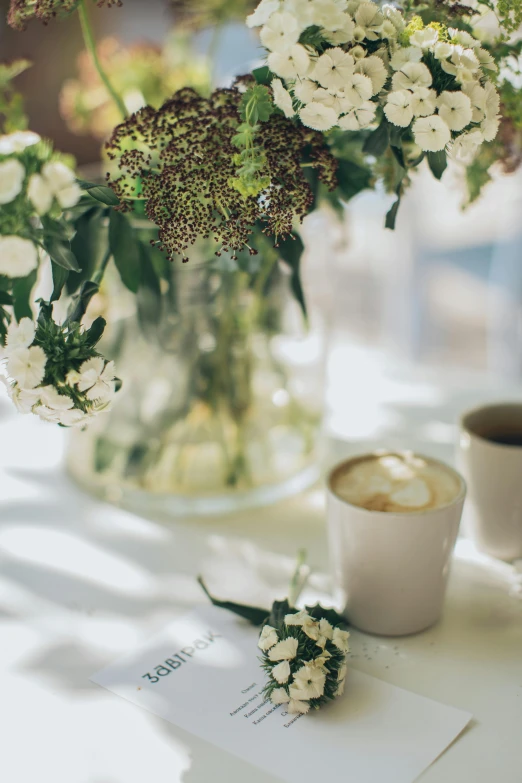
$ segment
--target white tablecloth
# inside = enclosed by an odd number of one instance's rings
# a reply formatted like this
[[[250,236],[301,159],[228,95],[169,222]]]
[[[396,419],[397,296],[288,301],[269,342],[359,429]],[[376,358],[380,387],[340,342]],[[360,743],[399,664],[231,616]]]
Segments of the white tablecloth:
[[[203,599],[194,577],[202,572],[215,592],[238,599],[265,603],[284,594],[297,547],[307,546],[315,573],[310,589],[319,594],[326,589],[327,556],[324,529],[324,499],[321,487],[272,508],[207,521],[181,520],[174,524],[144,519],[91,500],[70,484],[60,467],[65,433],[32,418],[13,415],[5,399],[0,399],[0,680],[1,723],[0,780],[10,783],[149,783],[270,782],[266,774],[89,683],[90,675]],[[459,740],[422,776],[422,783],[522,783],[522,606],[514,568],[477,555],[465,539],[458,543],[444,618],[439,625],[419,636],[388,641],[353,632],[351,665],[394,684],[473,713],[474,721]],[[421,380],[403,375],[384,374],[364,355],[362,372],[346,377],[346,361],[353,369],[354,353],[340,348],[332,363],[331,424],[338,434],[353,441],[333,440],[330,460],[375,444],[408,446],[451,460],[456,411],[481,399],[509,396],[508,390],[469,378],[453,384],[437,375]],[[337,771],[337,780],[350,780],[350,771]]]

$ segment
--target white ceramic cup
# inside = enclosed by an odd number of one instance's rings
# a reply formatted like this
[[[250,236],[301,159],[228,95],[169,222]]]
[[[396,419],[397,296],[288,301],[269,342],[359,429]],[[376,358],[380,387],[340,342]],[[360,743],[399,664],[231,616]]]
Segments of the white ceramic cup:
[[[383,452],[350,458],[334,468],[328,476],[328,527],[331,561],[336,586],[341,592],[346,605],[346,614],[351,624],[361,630],[372,634],[388,636],[402,636],[422,631],[434,624],[441,615],[452,554],[458,533],[467,486],[461,476],[446,465],[442,466],[454,474],[461,488],[454,500],[447,505],[423,511],[402,513],[375,511],[356,506],[340,498],[333,490],[336,476],[352,463],[375,456],[382,456]],[[429,462],[440,464],[437,460],[415,454]]]
[[[458,454],[458,465],[466,479],[469,491],[466,519],[469,533],[479,549],[490,556],[509,561],[522,558],[522,446],[498,444],[487,439],[488,435],[497,434],[522,433],[522,403],[504,403],[484,406],[467,412],[462,416]]]

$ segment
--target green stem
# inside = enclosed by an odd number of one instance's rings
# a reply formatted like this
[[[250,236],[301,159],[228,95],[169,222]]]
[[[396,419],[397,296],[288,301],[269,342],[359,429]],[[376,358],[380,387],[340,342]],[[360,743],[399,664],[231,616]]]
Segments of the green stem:
[[[307,552],[304,548],[298,551],[296,566],[290,585],[288,600],[291,607],[295,607],[296,604],[310,574],[310,569],[306,564]]]
[[[93,277],[92,282],[99,286],[103,279],[104,275],[112,254],[110,248],[108,248],[102,261],[98,269]]]
[[[96,47],[96,42],[93,33],[88,14],[86,4],[86,0],[80,0],[78,7],[78,11],[85,45],[91,57],[100,78],[121,114],[123,120],[127,115],[127,111],[122,99],[115,90],[112,85],[99,60]]]

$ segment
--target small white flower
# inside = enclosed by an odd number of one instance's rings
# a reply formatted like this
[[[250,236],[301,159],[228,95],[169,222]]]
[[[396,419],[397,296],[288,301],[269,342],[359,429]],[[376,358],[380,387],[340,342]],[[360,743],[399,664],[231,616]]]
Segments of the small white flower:
[[[9,375],[25,390],[33,389],[40,384],[44,377],[47,358],[45,353],[40,346],[33,346],[21,349],[10,354],[7,367]]]
[[[304,663],[305,665],[317,668],[327,674],[329,671],[326,665],[332,656],[326,649],[322,649],[321,654],[316,658],[312,660]],[[317,644],[319,644],[320,639]]]
[[[437,29],[427,27],[421,30],[416,30],[410,37],[410,45],[424,49],[434,47],[438,40],[439,34]]]
[[[260,34],[261,42],[269,51],[283,53],[289,50],[293,45],[297,44],[301,31],[301,29],[295,17],[288,13],[278,11],[271,15],[268,21],[262,29]]]
[[[82,191],[79,185],[75,181],[74,183],[65,188],[62,189],[55,195],[62,209],[68,209],[74,207],[80,199],[82,195]]]
[[[10,159],[0,163],[0,205],[4,205],[13,201],[20,193],[22,189],[25,176],[25,167],[16,159]]]
[[[297,98],[301,102],[305,104],[310,102],[314,99],[314,94],[317,88],[317,83],[309,79],[305,79],[296,82],[294,88],[294,93]]]
[[[485,109],[486,118],[494,118],[498,114],[500,105],[500,96],[491,82],[486,82],[484,89],[486,94]]]
[[[30,178],[28,183],[27,194],[28,198],[34,206],[36,213],[40,216],[47,214],[51,208],[53,201],[53,194],[46,181],[40,174],[33,174]]]
[[[329,621],[324,618],[319,621],[319,629],[320,635],[325,637],[327,640],[331,640],[333,637],[333,627]]]
[[[339,669],[338,671],[338,675],[337,677],[338,681],[341,681],[345,679],[347,672],[347,666],[345,662]]]
[[[307,714],[310,709],[310,704],[306,701],[302,701],[294,699],[290,699],[287,709],[288,714]]]
[[[318,58],[312,74],[312,78],[319,82],[322,86],[328,89],[342,89],[353,73],[355,68],[355,62],[352,56],[337,47],[328,50]]]
[[[56,388],[52,385],[48,385],[40,388],[40,397],[43,405],[50,409],[57,411],[62,411],[71,409],[74,405],[73,401],[69,396],[60,394]]]
[[[413,126],[413,132],[415,141],[422,150],[436,152],[444,149],[451,139],[451,134],[450,130],[442,118],[437,115],[432,116],[417,118]]]
[[[303,78],[308,72],[310,66],[310,62],[308,54],[305,48],[299,44],[295,44],[286,51],[282,53],[276,51],[268,55],[268,64],[271,71],[276,74],[286,79],[295,78]]]
[[[491,54],[486,50],[480,47],[474,50],[481,67],[487,70],[497,71],[498,69],[496,64]]]
[[[57,418],[56,422],[66,427],[82,427],[93,417],[85,413],[78,409],[74,408],[69,410],[59,411],[57,413]]]
[[[473,122],[480,122],[485,119],[487,99],[487,91],[477,82],[471,82],[462,86],[462,91],[469,97],[471,104]]]
[[[280,79],[274,79],[271,84],[275,105],[282,110],[286,117],[289,118],[293,117],[295,113],[290,93],[284,87]]]
[[[422,63],[414,63],[410,62],[405,64],[400,70],[394,74],[392,81],[392,86],[394,90],[406,89],[413,90],[418,87],[430,87],[432,83],[432,76],[430,70]]]
[[[446,60],[453,54],[454,50],[454,46],[446,42],[438,41],[434,48],[433,53],[436,59],[441,60]]]
[[[36,144],[41,141],[41,137],[37,134],[30,131],[17,131],[7,135],[0,136],[0,155],[10,155],[21,152],[28,147]]]
[[[458,44],[464,47],[469,47],[474,49],[480,45],[480,42],[467,32],[460,30],[456,28],[449,28],[449,32],[451,40],[454,44]]]
[[[83,362],[79,369],[79,379],[77,385],[79,390],[86,393],[87,399],[105,401],[109,399],[113,396],[115,391],[114,376],[114,362],[107,362],[101,357],[94,357]]]
[[[392,123],[400,127],[408,127],[413,118],[412,99],[412,93],[407,90],[399,90],[389,94],[384,108],[384,112],[388,120]]]
[[[361,74],[353,74],[348,82],[345,84],[343,92],[349,102],[349,108],[357,108],[370,99],[373,93],[372,83],[370,78]]]
[[[369,77],[372,83],[372,94],[374,95],[380,92],[386,82],[388,75],[387,70],[382,60],[376,56],[371,56],[358,61],[355,68],[356,73],[359,73]]]
[[[278,664],[271,670],[271,674],[274,679],[280,684],[285,684],[288,680],[290,676],[291,671],[289,662],[285,660]]]
[[[42,175],[51,191],[58,201],[60,205],[64,209],[74,206],[79,200],[81,196],[81,189],[75,180],[75,175],[73,171],[61,161],[48,161],[42,168]]]
[[[293,660],[296,656],[298,647],[298,639],[291,637],[279,642],[269,650],[268,655],[269,659],[272,661]]]
[[[5,385],[10,398],[19,413],[26,414],[31,413],[34,406],[38,404],[39,400],[39,390],[24,390],[17,384],[10,384],[5,378],[0,376],[0,381]]]
[[[290,698],[300,698],[304,700],[318,698],[323,695],[326,679],[326,675],[317,667],[312,667],[305,665],[298,670],[294,675],[293,680],[295,687],[290,686]],[[301,694],[297,693],[298,690]]]
[[[437,98],[435,90],[423,87],[413,90],[411,105],[414,115],[423,117],[432,115],[436,109],[436,100]]]
[[[480,129],[483,135],[485,141],[489,142],[494,140],[497,135],[499,127],[500,121],[500,117],[487,117],[481,124]]]
[[[5,275],[10,278],[25,277],[36,268],[38,261],[38,256],[36,247],[29,240],[16,236],[0,236],[0,274]]]
[[[438,102],[438,106],[439,114],[450,129],[457,132],[462,130],[469,125],[472,119],[472,109],[470,100],[468,96],[462,92],[443,91],[439,97]]]
[[[338,115],[343,112],[343,102],[342,98],[334,94],[323,88],[317,88],[314,93],[313,100],[326,106],[333,108]]]
[[[471,163],[484,139],[483,135],[477,128],[467,133],[461,134],[454,142],[451,148],[451,155],[456,159],[466,164]]]
[[[406,63],[414,62],[417,63],[421,61],[423,54],[421,48],[411,46],[410,47],[400,48],[394,53],[390,60],[390,65],[393,70],[401,70]]]
[[[357,62],[366,57],[366,52],[364,48],[362,46],[358,45],[351,49],[350,52],[351,56],[354,58],[355,62]]]
[[[258,642],[258,647],[262,650],[266,651],[272,647],[278,642],[278,638],[276,629],[268,625],[263,627],[261,633],[260,638]]]
[[[344,679],[339,682],[335,695],[336,697],[341,696],[344,694],[345,688],[345,684],[346,680]]]
[[[36,330],[36,325],[32,319],[25,317],[18,323],[13,321],[8,328],[6,341],[5,354],[8,355],[13,352],[20,349],[27,348],[33,343]]]
[[[336,627],[333,632],[333,643],[341,652],[345,653],[349,652],[349,647],[348,640],[351,634]]]
[[[376,105],[370,101],[362,103],[358,108],[354,109],[339,119],[339,125],[342,129],[355,131],[369,126],[374,121],[376,112]]]
[[[402,32],[405,28],[405,23],[404,18],[402,14],[397,8],[393,6],[385,3],[382,7],[382,11],[386,19],[390,21],[394,26],[397,32]]]
[[[272,691],[270,698],[272,703],[278,705],[287,703],[291,700],[287,692],[284,688],[277,688]]]
[[[382,26],[381,25],[380,35],[383,39],[392,40],[396,38],[398,33],[396,28],[391,21],[385,20]]]
[[[348,17],[344,13],[342,8],[336,0],[320,0],[320,4],[316,1],[307,3],[312,7],[312,22],[329,32],[334,32],[341,29]]]
[[[377,40],[379,37],[380,29],[383,23],[384,18],[378,6],[372,2],[364,2],[360,4],[355,13],[355,24],[365,30],[365,37],[369,40]]]
[[[327,107],[322,104],[312,101],[299,111],[299,115],[304,125],[318,131],[325,131],[335,126],[339,117],[333,108]]]
[[[352,42],[354,39],[355,24],[349,15],[344,14],[342,25],[340,26],[334,31],[323,30],[323,35],[328,42],[336,46],[342,44]],[[353,51],[351,53],[353,57]]]
[[[252,28],[264,25],[268,22],[273,13],[280,10],[280,0],[261,0],[254,12],[247,17],[246,23],[249,28]]]
[[[301,611],[290,613],[284,616],[284,621],[286,626],[298,626],[300,627],[306,622],[313,620],[306,610],[299,610]]]

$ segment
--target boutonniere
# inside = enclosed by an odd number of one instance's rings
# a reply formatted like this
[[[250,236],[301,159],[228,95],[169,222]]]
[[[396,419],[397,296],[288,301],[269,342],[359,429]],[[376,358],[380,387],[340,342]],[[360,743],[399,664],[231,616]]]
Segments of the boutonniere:
[[[318,603],[300,610],[294,606],[308,576],[302,576],[305,569],[302,554],[290,586],[289,598],[274,602],[271,610],[217,599],[211,595],[201,577],[198,581],[209,599],[214,605],[235,613],[261,629],[257,647],[263,652],[259,662],[267,677],[264,692],[266,699],[277,705],[284,705],[289,714],[306,714],[311,709],[318,709],[329,701],[343,694],[347,670],[346,658],[349,651],[348,621],[333,608],[325,608]]]

